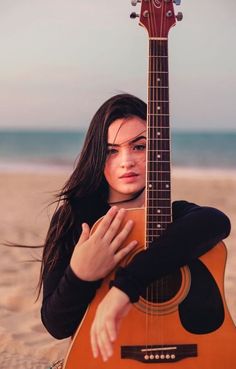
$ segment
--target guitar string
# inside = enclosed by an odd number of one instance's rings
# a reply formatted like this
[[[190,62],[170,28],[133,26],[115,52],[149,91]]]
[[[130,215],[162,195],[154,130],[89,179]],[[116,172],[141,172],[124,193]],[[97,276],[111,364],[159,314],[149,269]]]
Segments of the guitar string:
[[[151,83],[150,92],[151,101],[149,105],[149,112],[150,114],[152,108],[153,102],[152,95],[153,97],[153,73],[150,73],[150,79]],[[155,13],[153,2],[151,4],[151,15],[153,27],[153,33],[156,34],[156,23],[154,15]],[[154,58],[152,57],[153,53],[152,46],[153,42],[151,39],[150,43],[151,65],[151,72],[153,72],[153,60]],[[153,322],[153,314],[151,309],[149,322],[150,332],[152,332]],[[150,289],[150,297],[149,301],[153,302],[153,296],[154,290],[153,292],[154,286],[152,282]],[[150,137],[153,137],[153,128],[151,124],[152,117],[153,116],[149,115],[149,119],[150,125],[149,130],[150,128]],[[150,205],[149,207],[149,228],[150,228]],[[149,344],[151,348],[154,343],[151,340]],[[152,196],[151,197],[151,205],[153,208],[153,203]],[[150,230],[149,231],[149,235],[151,232],[153,239],[153,231],[150,232]],[[150,178],[150,174],[149,173],[149,181],[151,180],[150,179],[153,180],[153,178]],[[151,189],[149,189],[149,194],[150,196]],[[149,170],[151,165],[149,161]],[[149,206],[150,204],[150,197],[149,199]],[[150,146],[151,144],[152,140],[151,142],[150,140]]]
[[[167,129],[165,128],[167,135],[168,140],[164,140],[165,148],[165,150],[168,150],[168,164],[167,162],[168,168],[168,181],[169,187],[167,190],[165,186],[165,198],[168,198],[168,217],[165,217],[165,228],[167,228],[167,224],[171,222],[172,205],[171,204],[171,169],[170,164],[171,146],[170,133],[171,135],[170,124],[170,117],[169,112],[170,114],[169,101],[169,70],[168,45],[168,38],[165,42],[165,51],[166,59],[165,57],[166,63],[165,61],[166,65],[165,68],[167,73],[165,75],[166,77],[165,82],[166,88],[167,86],[165,97],[166,98],[162,99],[167,101],[166,105],[167,111],[164,113],[168,114],[161,119],[165,119],[165,123],[169,123],[164,125],[167,126]],[[173,296],[171,295],[173,294],[170,295],[171,289],[171,283],[168,282],[168,279],[166,279],[166,288],[167,296]],[[163,338],[165,338],[165,330],[163,330]],[[172,278],[170,281],[171,282]]]
[[[150,78],[151,82],[150,93],[151,100],[149,106],[149,113],[151,113],[150,118],[151,123],[150,132],[150,136],[154,138],[156,131],[156,124],[154,125],[156,115],[158,119],[158,110],[156,110],[157,104],[156,94],[158,90],[156,75],[157,66],[158,58],[155,57],[158,56],[156,46],[158,41],[154,40],[150,40],[151,58],[151,69]],[[150,300],[152,305],[156,299],[155,299],[157,292],[156,282],[155,281],[151,284],[150,291]],[[154,320],[154,313],[151,309],[150,315],[149,324],[151,331],[155,329]],[[149,197],[149,206],[151,203],[151,208],[154,209],[155,201],[153,194],[152,186],[150,190],[151,194],[151,201]],[[156,236],[157,230],[154,230],[153,225],[149,231],[152,241]],[[153,20],[153,30],[154,35],[157,35],[157,23]],[[151,179],[153,186],[156,186],[156,179],[154,180],[153,174],[151,169],[151,174],[148,179]],[[151,216],[149,211],[149,229],[150,227],[150,222],[154,223],[153,219],[154,217],[153,215]],[[156,153],[156,142],[152,140],[152,145],[153,145]],[[152,10],[151,14],[155,14],[154,10],[154,6],[152,2]],[[158,177],[159,173],[155,173],[155,178]],[[151,341],[151,346],[156,343]],[[152,168],[152,162],[148,164]],[[161,28],[162,26],[162,19],[161,21]],[[154,112],[154,116],[152,115]]]
[[[150,324],[149,320],[148,303],[150,296],[150,290],[149,286],[147,286],[146,293],[146,349],[148,348],[149,340],[149,328]],[[151,101],[151,75],[150,71],[152,70],[152,58],[150,57],[151,51],[151,41],[149,38],[149,63],[148,80],[149,84],[148,91],[148,111],[146,112],[150,113],[149,112]],[[146,231],[146,247],[149,247],[149,240],[148,236],[150,232],[149,227],[149,216],[150,202],[149,191],[148,182],[147,184],[147,214],[146,212],[147,220],[147,225],[148,229]],[[148,120],[147,118],[148,126],[148,151],[150,147],[150,115],[148,115]],[[152,10],[150,13],[150,17],[148,17],[149,29],[152,30],[153,21],[152,18]],[[150,179],[150,175],[148,171],[149,169],[149,163],[147,163],[147,183]],[[146,351],[146,354],[148,354],[148,351]],[[149,151],[148,153],[147,152],[149,158]]]
[[[156,88],[155,95],[155,110],[156,116],[154,119],[155,121],[156,137],[154,137],[160,141],[160,137],[157,137],[158,125],[159,118],[158,117],[158,112],[157,107],[159,103],[160,97],[160,91],[158,82],[159,66],[159,60],[160,62],[159,56],[158,43],[161,41],[155,40],[154,43],[154,53],[157,57],[153,60],[155,60],[155,75],[154,73],[155,79]],[[157,164],[156,171],[156,183],[157,189],[159,189],[159,185],[158,180],[160,179],[161,173],[160,174],[158,169],[157,171],[158,166]],[[158,288],[158,284],[159,283],[155,282],[155,293],[156,301],[158,301],[159,293]],[[158,328],[159,336],[161,336],[161,332],[162,328],[160,325],[160,319],[156,319],[158,320]],[[155,147],[155,154],[157,151],[157,147],[161,147],[160,143],[155,141],[154,143]],[[156,227],[160,219],[160,214],[158,214],[157,216],[156,223]],[[159,199],[158,197],[155,205],[159,208]],[[162,28],[162,20],[161,18],[160,29],[161,30]],[[159,237],[159,233],[157,230],[157,237]],[[159,197],[159,192],[157,192],[157,196]],[[159,161],[158,157],[155,159]]]
[[[152,70],[151,79],[152,81],[151,86],[152,96],[153,96],[151,104],[151,109],[150,113],[155,115],[151,115],[152,124],[151,129],[151,134],[153,138],[155,138],[152,142],[155,154],[157,152],[156,147],[156,137],[157,128],[156,123],[158,120],[158,111],[157,109],[158,97],[156,96],[158,92],[158,87],[156,75],[158,58],[157,45],[157,40],[151,40],[152,48],[152,55],[155,57],[151,58],[152,60]],[[151,197],[151,201],[152,209],[154,209],[156,205],[157,201],[154,197],[153,189],[157,184],[159,174],[157,170],[154,174],[152,169],[153,164],[151,162],[151,173],[153,186],[151,191],[152,193]],[[154,309],[154,301],[157,301],[156,297],[158,293],[157,289],[157,285],[155,281],[153,281],[151,289],[151,296],[152,294],[151,300]],[[151,332],[156,329],[156,325],[154,323],[155,312],[151,311],[151,322],[150,326],[151,328]],[[152,240],[158,237],[158,230],[152,226]],[[158,36],[158,29],[157,22],[154,22],[154,34]],[[152,214],[151,219],[152,223],[157,220]],[[157,316],[155,320],[157,324],[158,319],[158,327],[159,325],[159,317]],[[151,342],[152,346],[156,344],[156,342]],[[154,13],[154,4],[153,6],[153,15]],[[158,329],[158,336],[159,334],[159,326]],[[162,20],[161,22],[161,28],[162,26]]]
[[[151,40],[149,40],[149,74],[148,76],[149,84],[148,99],[149,97],[148,106],[148,112],[150,112],[152,101],[152,75],[153,67],[153,59],[150,55],[152,55],[152,50],[151,46],[152,44]],[[148,310],[148,306],[146,306],[146,346],[150,346],[149,337],[149,333],[150,329],[148,328],[152,327],[152,321],[149,320],[152,318],[152,311],[150,312]],[[154,9],[152,3],[151,4],[151,9],[150,16],[148,20],[149,21],[150,20],[149,24],[149,28],[152,32],[154,31],[155,33],[155,22],[153,19],[152,14],[154,14]],[[148,219],[148,234],[151,235],[149,224],[150,220],[150,211],[149,213],[150,206],[150,202],[149,189],[147,189],[148,198],[147,199],[148,208],[147,213]],[[147,292],[146,290],[147,297],[147,301],[152,301],[152,290],[151,292],[152,287],[147,287]],[[149,130],[148,134],[150,138],[151,135],[150,118],[151,117],[149,114],[148,121],[149,125],[148,130]],[[145,239],[149,247],[150,240]],[[150,180],[150,173],[148,173],[148,180]],[[150,146],[150,139],[149,142],[148,149]],[[149,152],[148,155],[149,157]],[[147,170],[148,172],[148,167]],[[150,317],[149,316],[150,313]]]
[[[157,94],[158,106],[162,107],[162,101],[165,101],[164,97],[166,90],[161,88],[163,85],[163,71],[165,71],[166,64],[165,63],[165,58],[162,57],[165,56],[165,41],[159,40],[156,44],[156,54],[158,55],[157,59],[156,68],[157,69],[156,78],[158,88],[157,89]],[[161,156],[160,161],[157,162],[161,164],[157,166],[159,170],[157,172],[157,188],[160,189],[164,179],[162,170],[163,168],[163,149],[167,150],[165,146],[165,141],[163,141],[163,115],[157,114],[157,131],[161,133],[157,137],[157,146],[160,147]],[[160,297],[162,303],[165,290],[165,285],[164,278],[161,278],[157,285],[158,287],[156,290],[157,298],[157,302]],[[161,14],[161,34],[162,36],[166,24],[165,19],[166,21],[166,16],[165,18],[167,3],[164,3]],[[164,321],[161,315],[158,320],[160,328],[160,344],[164,343]],[[158,224],[165,223],[161,212],[158,216]],[[162,191],[158,191],[158,195],[162,197]],[[158,207],[161,201],[159,196],[158,201]],[[156,112],[160,113],[160,109]],[[162,231],[160,230],[158,237]],[[161,227],[160,229],[165,227]],[[162,108],[161,111],[162,114]]]
[[[149,126],[150,134],[153,137],[156,127],[159,129],[158,125],[162,124],[161,125],[160,130],[163,135],[164,129],[162,126],[164,115],[158,115],[158,110],[156,111],[157,106],[156,102],[160,100],[160,104],[167,99],[163,88],[163,90],[158,86],[158,82],[157,78],[162,78],[163,74],[160,72],[167,71],[164,69],[169,67],[162,58],[152,58],[151,56],[149,64],[149,72],[155,72],[153,73],[149,73],[149,106],[149,113],[155,112],[154,116],[149,116],[149,123],[152,117],[154,118],[155,126]],[[149,54],[156,56],[167,56],[167,43],[166,46],[164,41],[149,40]],[[160,162],[160,170],[156,174],[157,179],[158,189],[161,188],[161,194],[165,199],[167,196],[167,191],[162,189],[160,186],[166,176],[164,174],[161,169],[162,167],[163,157],[162,155]],[[157,286],[155,289],[155,284],[152,284],[147,290],[147,300],[153,302],[158,300],[158,291]],[[157,152],[157,147],[160,148],[159,152],[163,153],[163,149],[164,150],[168,149],[168,142],[164,141],[161,135],[157,141],[158,142],[154,141],[155,152]],[[162,8],[161,19],[161,35],[165,24],[165,15],[166,11],[165,4]],[[149,23],[150,27],[153,27],[154,34],[157,34],[156,29],[156,24],[152,18],[152,14],[154,14],[153,2],[151,5],[152,9],[150,20],[151,24]],[[163,279],[161,279],[160,288],[162,297],[164,292],[164,291],[168,286]],[[152,205],[152,209],[160,200],[155,203],[154,196],[151,196],[151,201],[149,196],[147,200],[150,209],[150,202]],[[167,220],[165,215],[161,214],[159,216],[160,224],[165,223],[165,227],[167,224]],[[148,231],[152,238],[153,239],[158,232],[149,229]],[[153,314],[151,310],[150,315],[151,321],[148,322],[148,326],[153,327]],[[158,331],[164,332],[163,327],[159,327]],[[168,83],[168,77],[163,81]],[[150,222],[150,212],[147,217],[149,217],[148,222]],[[149,163],[150,167],[153,164]],[[155,82],[152,80],[156,78]],[[168,106],[168,100],[167,102],[167,108]],[[167,134],[169,129],[167,128]],[[146,315],[148,318],[149,314]],[[156,169],[159,167],[157,165]],[[169,166],[167,162],[168,168]],[[148,177],[150,178],[150,174]]]
[[[163,41],[159,39],[156,44],[156,54],[158,55],[157,59],[156,68],[156,72],[157,87],[158,85],[157,91],[157,95],[158,107],[164,99],[163,98],[163,91],[161,88],[162,85],[161,82],[163,67]],[[160,161],[160,165],[158,165],[157,176],[157,187],[159,191],[160,187],[163,180],[162,165],[163,158],[162,153],[163,151],[162,128],[160,127],[162,118],[159,110],[157,110],[159,114],[157,117],[157,131],[156,133],[160,132],[160,135],[157,134],[157,138],[156,145],[160,149],[161,155],[160,160],[158,160],[158,164]],[[163,278],[157,282],[156,297],[157,301],[162,301],[163,294],[164,290],[163,282]],[[158,329],[160,333],[160,342],[162,345],[163,339],[163,334],[164,330],[162,317],[161,314],[158,318]],[[161,36],[163,36],[164,23],[165,17],[164,15],[165,11],[166,3],[163,4],[161,15]],[[159,208],[161,202],[160,197],[162,197],[162,192],[158,191],[158,199],[157,203]],[[162,224],[162,215],[161,212],[158,216],[158,224]],[[160,235],[162,226],[158,233],[158,238]]]
[[[149,99],[150,97],[149,106],[149,113],[152,113],[154,111],[155,101],[155,93],[156,87],[153,78],[155,70],[155,58],[152,56],[156,56],[155,47],[153,50],[153,43],[155,46],[155,41],[150,40],[149,54],[150,58],[150,65],[151,63],[149,78],[150,84]],[[149,196],[148,203],[149,207],[148,222],[149,229],[148,232],[152,239],[154,238],[154,231],[150,229],[150,222],[154,220],[150,215],[150,203],[152,210],[154,207],[153,192],[150,197],[151,188],[149,191]],[[154,6],[151,2],[151,18],[154,36],[157,34],[157,30],[156,23],[152,16],[154,13]],[[155,285],[153,282],[149,288],[149,300],[152,304],[154,300],[154,293]],[[153,314],[152,310],[150,312],[149,325],[150,331],[153,327]],[[155,131],[154,125],[149,126],[150,133],[150,137],[154,137],[153,135]],[[152,115],[149,115],[149,124],[153,123]],[[150,348],[155,343],[150,341],[149,344]],[[153,182],[153,178],[150,178],[152,173],[149,173],[149,181],[152,180]],[[156,146],[152,140],[152,145]],[[151,164],[149,160],[149,167],[151,167]],[[149,141],[150,145],[151,147],[151,141]],[[150,152],[149,157],[150,159]],[[149,238],[150,243],[150,237]],[[154,100],[153,98],[154,95]]]

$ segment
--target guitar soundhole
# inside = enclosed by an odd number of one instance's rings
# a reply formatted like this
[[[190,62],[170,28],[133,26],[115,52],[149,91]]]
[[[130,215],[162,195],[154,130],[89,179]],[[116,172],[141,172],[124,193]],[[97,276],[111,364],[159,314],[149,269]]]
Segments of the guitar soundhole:
[[[178,292],[181,286],[182,282],[182,274],[180,269],[176,273],[163,277],[152,283],[141,296],[146,300],[153,303],[163,303],[172,299]]]

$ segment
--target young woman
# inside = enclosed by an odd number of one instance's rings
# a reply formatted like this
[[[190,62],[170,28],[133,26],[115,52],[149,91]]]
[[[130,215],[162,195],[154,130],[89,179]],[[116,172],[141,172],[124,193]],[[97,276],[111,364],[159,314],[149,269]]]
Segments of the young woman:
[[[77,166],[59,195],[59,206],[52,219],[47,236],[44,249],[40,283],[43,284],[42,321],[49,332],[55,337],[59,339],[73,335],[102,281],[137,244],[137,240],[133,240],[124,248],[119,248],[124,242],[134,225],[131,221],[127,221],[121,230],[118,230],[128,208],[144,206],[145,192],[146,123],[146,104],[132,95],[122,94],[113,97],[104,103],[96,113],[91,122]],[[112,354],[112,345],[117,335],[117,328],[122,318],[128,311],[130,304],[138,300],[142,290],[153,281],[190,262],[209,250],[221,240],[228,236],[230,229],[229,219],[221,211],[208,207],[203,207],[184,201],[175,201],[172,206],[173,214],[173,221],[162,235],[154,242],[155,246],[142,251],[134,257],[127,266],[118,268],[111,288],[99,307],[91,329],[91,343],[95,358],[100,354],[106,361]],[[102,215],[104,217],[95,232],[90,236],[91,227]]]

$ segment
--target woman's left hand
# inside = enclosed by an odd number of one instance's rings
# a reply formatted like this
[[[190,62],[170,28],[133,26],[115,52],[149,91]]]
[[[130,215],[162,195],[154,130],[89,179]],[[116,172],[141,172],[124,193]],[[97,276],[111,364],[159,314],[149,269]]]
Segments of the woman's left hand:
[[[94,358],[97,358],[100,354],[105,362],[113,353],[113,344],[117,337],[118,331],[123,317],[127,314],[131,307],[131,304],[128,296],[123,292],[116,287],[112,287],[99,305],[97,309],[95,317],[90,331],[91,343]]]

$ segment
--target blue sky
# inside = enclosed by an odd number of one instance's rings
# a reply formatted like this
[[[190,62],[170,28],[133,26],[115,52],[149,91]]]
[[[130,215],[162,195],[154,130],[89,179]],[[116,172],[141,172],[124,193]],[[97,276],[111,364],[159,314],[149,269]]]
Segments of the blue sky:
[[[139,11],[140,5],[133,9],[129,0],[107,0],[93,1],[69,0],[2,0],[0,15],[0,38],[1,52],[0,75],[0,128],[62,129],[87,127],[92,116],[101,103],[112,95],[122,91],[130,92],[146,100],[147,52],[148,37],[145,30],[138,25],[138,20],[130,20],[129,15],[133,10]],[[175,9],[184,13],[184,19],[169,32],[171,122],[174,129],[236,130],[236,50],[235,46],[236,26],[235,16],[236,12],[235,0],[187,0],[182,0],[182,5]]]

